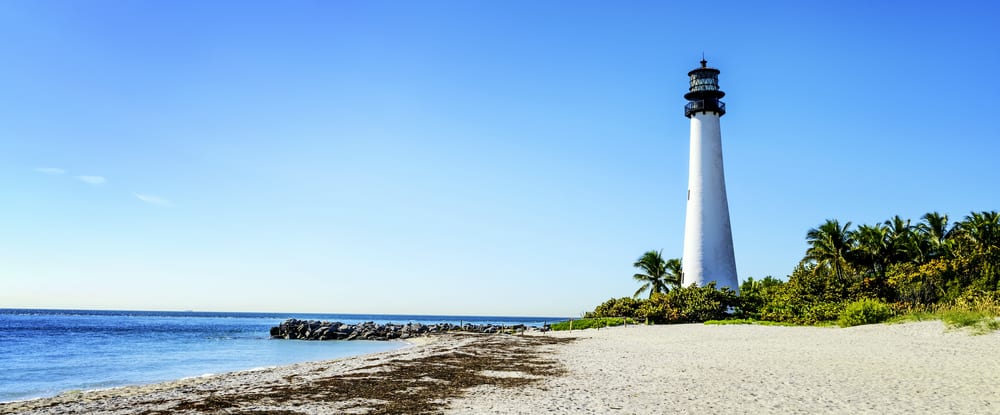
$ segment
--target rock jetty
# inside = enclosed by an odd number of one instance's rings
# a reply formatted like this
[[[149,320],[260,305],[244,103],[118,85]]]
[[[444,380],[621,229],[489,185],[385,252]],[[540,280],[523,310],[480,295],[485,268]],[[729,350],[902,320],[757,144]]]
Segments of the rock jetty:
[[[522,324],[505,326],[489,324],[479,325],[466,323],[461,325],[442,323],[426,325],[419,323],[397,324],[377,324],[371,321],[357,324],[348,324],[337,322],[289,319],[270,329],[271,339],[324,340],[377,340],[382,341],[415,337],[453,332],[484,333],[492,334],[499,333],[520,333],[530,328]]]

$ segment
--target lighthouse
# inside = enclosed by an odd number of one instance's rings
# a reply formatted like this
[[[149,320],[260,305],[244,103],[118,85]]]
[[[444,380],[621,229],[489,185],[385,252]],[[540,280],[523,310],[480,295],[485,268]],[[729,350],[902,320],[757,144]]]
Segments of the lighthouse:
[[[707,66],[707,61],[703,59],[700,67],[689,72],[689,92],[683,96],[688,102],[685,106],[685,116],[690,119],[690,154],[684,242],[682,263],[683,269],[682,282],[685,287],[694,284],[701,286],[715,280],[717,288],[726,287],[739,291],[724,174],[720,124],[720,119],[726,112],[725,103],[719,100],[726,94],[719,87],[718,80],[719,70]]]

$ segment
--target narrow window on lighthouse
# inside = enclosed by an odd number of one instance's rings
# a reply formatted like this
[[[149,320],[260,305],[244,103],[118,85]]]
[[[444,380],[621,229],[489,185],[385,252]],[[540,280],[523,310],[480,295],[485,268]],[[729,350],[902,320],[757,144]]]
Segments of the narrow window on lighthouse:
[[[690,200],[690,188],[687,193],[687,200]]]

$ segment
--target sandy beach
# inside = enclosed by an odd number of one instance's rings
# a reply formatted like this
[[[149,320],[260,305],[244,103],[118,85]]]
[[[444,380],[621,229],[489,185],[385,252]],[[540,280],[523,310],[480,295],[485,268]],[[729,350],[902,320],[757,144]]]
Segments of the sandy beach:
[[[501,413],[622,414],[680,413],[685,414],[754,413],[799,414],[825,413],[846,414],[868,413],[889,414],[935,413],[970,414],[1000,413],[1000,332],[975,337],[962,330],[948,330],[938,321],[890,325],[874,325],[843,328],[756,326],[712,326],[697,324],[665,326],[638,326],[573,332],[579,340],[555,347],[555,359],[567,367],[564,376],[547,378],[527,388],[511,391],[483,386],[452,402],[448,413],[463,414]]]
[[[888,325],[876,325],[847,328],[682,325],[638,326],[520,336],[502,335],[450,335],[434,337],[400,350],[346,359],[301,364],[148,385],[86,392],[70,392],[51,398],[0,404],[0,413],[67,414],[267,413],[292,414],[359,413],[452,413],[456,414],[509,413],[619,414],[682,413],[1000,413],[1000,332],[975,337],[961,330],[948,330],[938,321]]]

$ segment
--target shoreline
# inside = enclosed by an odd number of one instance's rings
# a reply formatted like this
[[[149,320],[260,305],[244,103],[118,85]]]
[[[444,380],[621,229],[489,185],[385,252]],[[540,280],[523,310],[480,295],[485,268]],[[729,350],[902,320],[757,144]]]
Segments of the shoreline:
[[[274,340],[267,335],[269,330],[295,317],[341,322],[337,325],[355,325],[362,329],[355,340],[381,340],[374,335],[368,339],[368,326],[399,328],[400,337],[416,338],[422,335],[421,330],[445,324],[457,324],[500,327],[542,324],[549,318],[494,316],[440,316],[373,314],[310,314],[295,316],[279,313],[197,312],[192,313],[149,311],[45,309],[0,309],[0,321],[7,329],[0,337],[11,340],[5,342],[4,372],[0,374],[0,402],[15,402],[50,397],[69,391],[88,391],[172,381],[183,378],[286,365],[301,362],[328,360],[397,349],[403,346],[395,342],[356,341],[321,344],[317,342]],[[403,337],[404,328],[411,332]],[[312,326],[314,320],[303,320]]]
[[[157,385],[183,382],[241,373],[271,370],[302,364],[333,361],[374,355],[402,350],[428,342],[422,338],[411,338],[409,339],[397,339],[376,342],[382,344],[399,344],[400,346],[390,350],[368,352],[360,354],[324,359],[314,359],[291,363],[283,363],[253,367],[242,369],[224,370],[216,372],[207,372],[195,375],[190,375],[166,379],[156,379],[131,383],[85,389],[81,388],[71,388],[60,391],[53,394],[9,400],[0,400],[0,414],[6,413],[2,411],[3,405],[39,400],[52,399],[69,394],[79,395],[89,393],[110,391],[119,389],[138,388]],[[290,340],[294,341],[308,341],[306,340]],[[267,340],[271,342],[280,340]]]
[[[407,346],[395,350],[329,360],[306,362],[270,368],[253,369],[144,385],[135,385],[88,391],[70,391],[51,397],[0,403],[0,414],[98,413],[122,414],[212,413],[230,410],[245,412],[322,414],[332,412],[419,413],[434,412],[441,404],[435,399],[453,397],[465,386],[491,383],[496,379],[518,384],[519,376],[494,378],[480,373],[503,372],[504,367],[519,367],[526,372],[539,372],[535,376],[540,376],[552,366],[533,353],[536,342],[532,336],[446,334],[408,339]],[[414,399],[409,393],[414,388],[422,391],[423,399]]]
[[[450,334],[412,339],[411,346],[387,352],[216,375],[149,385],[117,388],[0,404],[0,413],[85,413],[122,414],[217,413],[222,412],[304,414],[341,413],[436,413],[459,414],[552,413],[875,413],[1000,413],[1000,362],[995,357],[1000,348],[1000,332],[975,336],[963,330],[948,330],[940,320],[843,328],[697,324],[619,327],[519,335]]]
[[[0,414],[7,413],[2,411],[5,405],[26,403],[33,401],[55,399],[65,395],[77,396],[95,393],[114,393],[120,390],[149,388],[161,385],[182,384],[196,382],[200,380],[209,380],[215,377],[235,375],[246,373],[270,371],[305,364],[316,364],[367,357],[396,352],[428,344],[434,341],[429,336],[404,339],[396,339],[385,341],[379,343],[397,343],[401,346],[392,350],[367,353],[336,358],[332,359],[312,360],[295,363],[263,366],[215,373],[207,373],[171,379],[140,383],[104,387],[89,389],[70,389],[61,391],[53,395],[34,397],[4,401],[0,401]],[[306,340],[293,340],[297,341],[308,341]]]

